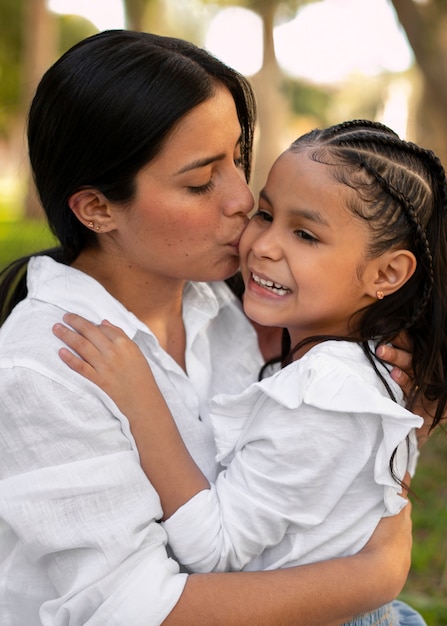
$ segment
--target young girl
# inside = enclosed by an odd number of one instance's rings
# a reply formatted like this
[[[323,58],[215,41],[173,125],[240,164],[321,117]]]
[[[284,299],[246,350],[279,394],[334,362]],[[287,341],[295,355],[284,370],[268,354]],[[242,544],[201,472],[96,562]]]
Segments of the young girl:
[[[446,365],[446,178],[440,162],[431,152],[399,139],[393,131],[379,124],[359,120],[312,132],[298,139],[275,162],[260,197],[258,210],[242,236],[240,247],[245,312],[255,323],[286,328],[292,348],[278,373],[251,386],[238,396],[215,396],[210,409],[222,471],[211,486],[188,455],[141,352],[120,330],[106,322],[97,328],[74,315],[64,317],[80,336],[57,324],[54,332],[79,354],[85,362],[63,348],[59,354],[68,365],[102,387],[128,417],[140,452],[143,468],[160,495],[170,542],[179,560],[195,572],[274,569],[355,553],[365,545],[381,517],[395,514],[407,503],[403,495],[407,472],[414,473],[417,451],[414,431],[423,421],[402,407],[402,393],[389,374],[388,367],[375,356],[375,346],[406,330],[413,343],[414,382],[410,402],[421,392],[438,403],[432,426],[440,421],[447,400]],[[421,624],[416,615],[407,622],[389,605],[354,623]]]

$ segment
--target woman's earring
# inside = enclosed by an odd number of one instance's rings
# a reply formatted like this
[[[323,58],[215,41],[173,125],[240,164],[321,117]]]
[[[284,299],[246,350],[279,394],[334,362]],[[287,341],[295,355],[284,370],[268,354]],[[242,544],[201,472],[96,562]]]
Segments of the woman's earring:
[[[376,296],[378,300],[382,300],[384,298],[384,294],[383,291],[379,290],[377,291],[376,292]]]

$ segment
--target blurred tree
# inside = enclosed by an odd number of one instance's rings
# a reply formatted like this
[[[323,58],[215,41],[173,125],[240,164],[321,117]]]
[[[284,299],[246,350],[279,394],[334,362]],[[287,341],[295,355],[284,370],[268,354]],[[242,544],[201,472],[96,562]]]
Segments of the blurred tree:
[[[421,92],[416,112],[415,135],[415,141],[436,152],[447,168],[447,0],[391,0],[398,18],[406,33],[409,42],[413,50],[421,76]]]
[[[48,10],[46,0],[0,0],[0,25],[1,30],[0,45],[0,137],[2,144],[2,156],[5,160],[2,170],[2,174],[20,164],[20,176],[25,193],[25,216],[32,218],[42,216],[42,210],[36,197],[33,184],[29,176],[27,168],[23,165],[26,161],[24,154],[25,149],[24,132],[26,113],[34,91],[41,76],[57,56],[79,40],[97,31],[91,22],[77,16],[57,16]]]
[[[131,30],[136,30],[140,31],[144,30],[143,25],[144,21],[144,17],[146,10],[147,6],[151,4],[151,0],[125,0],[124,2],[126,17],[126,23],[127,27]]]
[[[0,4],[0,73],[1,97],[2,105],[0,108],[0,135],[6,136],[8,132],[9,122],[9,111],[17,108],[20,96],[20,71],[21,57],[20,53],[23,38],[21,25],[22,7],[22,3],[15,0],[3,0]]]
[[[159,34],[164,34],[165,30],[164,10],[166,2],[163,0],[122,0],[125,8],[126,20],[127,28],[131,30],[156,32]]]
[[[236,3],[231,0],[203,0],[204,3],[218,4],[223,7],[237,5],[252,10],[261,17],[263,25],[263,60],[261,70],[250,78],[256,93],[258,108],[258,137],[252,183],[252,188],[256,197],[259,190],[263,185],[273,161],[284,149],[283,136],[289,110],[289,103],[282,88],[283,78],[283,73],[277,62],[274,45],[274,28],[277,22],[294,17],[299,7],[313,0],[240,0]]]
[[[56,54],[56,26],[54,17],[47,9],[46,0],[33,0],[29,2],[23,2],[23,55],[22,72],[23,82],[19,112],[24,122],[24,114],[26,110],[41,76],[53,61]],[[25,217],[35,219],[42,216],[42,209],[38,199],[33,181],[28,173],[28,181],[25,202]]]
[[[170,0],[125,0],[128,28],[185,36],[201,45],[199,31],[203,36],[204,25],[197,22],[203,19],[196,6],[206,7],[209,17],[218,7],[240,6],[255,11],[263,21],[264,54],[262,69],[251,79],[257,96],[259,111],[259,131],[257,135],[256,156],[252,186],[256,194],[272,162],[291,137],[284,137],[291,103],[291,88],[296,101],[298,87],[291,85],[283,74],[276,60],[273,37],[274,25],[294,17],[300,6],[316,0],[198,0],[190,5],[195,8],[189,11],[195,34],[183,31],[184,24],[176,24],[166,18],[172,5],[176,16],[180,9]],[[95,31],[94,27],[83,19],[70,16],[59,17],[49,16],[45,8],[46,0],[0,0],[0,140],[17,151],[18,142],[23,143],[23,122],[30,95],[37,79],[55,56],[77,40]],[[417,113],[413,114],[414,140],[433,149],[447,162],[447,9],[447,0],[388,0],[393,4],[416,58],[420,76],[421,94]]]

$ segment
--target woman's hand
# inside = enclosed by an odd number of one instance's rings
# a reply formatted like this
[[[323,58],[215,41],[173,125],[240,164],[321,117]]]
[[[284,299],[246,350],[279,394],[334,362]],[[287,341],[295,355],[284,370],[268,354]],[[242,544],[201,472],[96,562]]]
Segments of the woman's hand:
[[[377,347],[376,352],[377,356],[392,365],[391,376],[400,386],[407,397],[410,393],[413,382],[412,375],[412,358],[411,345],[407,336],[399,336],[393,344],[382,344]]]
[[[413,380],[411,343],[407,335],[401,333],[391,345],[378,345],[376,352],[377,356],[392,365],[391,376],[401,388],[407,398],[412,396],[413,386]],[[424,425],[417,432],[418,444],[420,448],[428,439],[432,431],[431,427],[437,404],[429,400],[420,393],[416,393],[412,399],[410,410],[424,419]]]

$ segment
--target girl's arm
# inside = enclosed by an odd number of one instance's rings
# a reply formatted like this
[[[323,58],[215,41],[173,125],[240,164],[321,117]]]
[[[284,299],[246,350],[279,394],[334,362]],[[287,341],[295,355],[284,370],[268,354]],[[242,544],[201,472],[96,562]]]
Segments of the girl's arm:
[[[350,619],[353,615],[373,609],[391,600],[399,594],[405,582],[410,563],[411,547],[411,522],[408,505],[399,515],[382,520],[373,537],[364,549],[355,556],[271,572],[210,574],[191,575],[178,603],[164,623],[168,626],[183,625],[216,624],[242,626],[254,623],[267,626],[334,626]],[[147,437],[153,453],[147,454],[140,442],[143,466],[149,464],[148,474],[154,474],[153,468],[168,458],[175,458],[180,453],[183,462],[188,469],[190,497],[209,484],[198,470],[186,450],[160,393],[153,398],[152,392],[158,392],[155,381],[147,379],[150,370],[140,350],[115,328],[106,323],[97,328],[77,316],[69,315],[64,320],[86,336],[58,324],[53,332],[81,355],[85,355],[85,362],[62,347],[60,356],[71,367],[108,392],[118,405],[133,413],[135,435],[141,427],[142,436]],[[177,470],[167,477],[162,478],[174,492],[174,504],[163,504],[175,510],[183,500],[184,486],[179,497],[177,487],[181,474]],[[128,358],[140,364],[133,369],[123,367],[121,343],[127,344]],[[156,419],[147,420],[146,407],[139,397],[141,392],[159,414]],[[172,449],[157,445],[160,434],[171,440]],[[149,433],[147,421],[157,426]]]
[[[165,519],[169,517],[182,505],[199,492],[209,488],[209,483],[190,455],[180,435],[167,405],[157,385],[147,360],[138,347],[122,330],[106,321],[97,326],[75,314],[65,314],[63,320],[75,330],[61,324],[54,325],[53,333],[78,354],[62,347],[59,352],[61,359],[70,367],[98,386],[109,395],[129,421],[139,452],[142,468],[158,493],[161,501]]]

